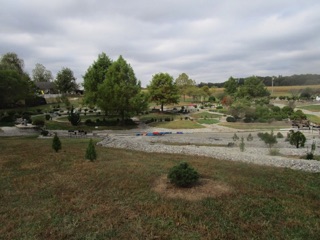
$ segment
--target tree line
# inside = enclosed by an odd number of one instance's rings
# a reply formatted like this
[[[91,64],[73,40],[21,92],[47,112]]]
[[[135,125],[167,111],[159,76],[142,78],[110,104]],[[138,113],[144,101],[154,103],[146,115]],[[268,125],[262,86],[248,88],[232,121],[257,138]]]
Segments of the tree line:
[[[281,76],[283,75],[275,76],[254,76],[256,77],[262,81],[265,86],[299,86],[312,85],[316,85],[320,84],[320,75],[318,74],[302,74],[298,75],[294,74],[296,75],[286,76]],[[197,86],[199,87],[208,86],[209,88],[213,87],[222,88],[224,87],[225,82],[219,83],[206,83],[202,82]],[[236,79],[239,84],[240,85],[244,84],[245,80],[249,78],[249,77],[244,78],[240,78],[232,77],[232,78]]]

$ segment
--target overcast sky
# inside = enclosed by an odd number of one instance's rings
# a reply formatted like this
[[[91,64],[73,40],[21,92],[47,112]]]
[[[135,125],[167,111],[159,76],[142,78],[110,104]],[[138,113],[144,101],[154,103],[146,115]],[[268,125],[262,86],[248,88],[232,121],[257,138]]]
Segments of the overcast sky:
[[[146,86],[157,72],[167,72],[175,78],[184,72],[197,82],[225,82],[230,76],[241,77],[256,75],[263,76],[320,73],[320,0],[163,0],[54,0],[50,1],[38,0],[0,0],[0,55],[10,52],[14,52],[25,61],[25,69],[30,75],[36,63],[41,63],[55,75],[64,67],[72,69],[79,84],[83,81],[82,77],[101,52],[105,52],[111,59],[116,60],[121,54],[133,68],[138,79]]]

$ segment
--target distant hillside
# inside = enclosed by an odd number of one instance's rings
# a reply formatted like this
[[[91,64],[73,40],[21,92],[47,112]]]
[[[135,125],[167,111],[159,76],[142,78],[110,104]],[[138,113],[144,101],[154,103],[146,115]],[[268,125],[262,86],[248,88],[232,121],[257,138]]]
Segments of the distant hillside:
[[[276,86],[298,86],[311,85],[315,85],[320,84],[320,75],[318,74],[300,74],[302,75],[282,76],[274,76],[272,77],[268,76],[266,77],[256,76],[263,81],[266,86],[272,86],[272,78],[274,79],[273,81],[273,85]],[[201,83],[197,85],[201,87],[206,85],[210,87],[223,87],[224,83],[225,82],[221,83]],[[239,78],[239,82],[242,85],[245,79],[245,78]],[[238,79],[238,78],[234,77],[234,78]]]

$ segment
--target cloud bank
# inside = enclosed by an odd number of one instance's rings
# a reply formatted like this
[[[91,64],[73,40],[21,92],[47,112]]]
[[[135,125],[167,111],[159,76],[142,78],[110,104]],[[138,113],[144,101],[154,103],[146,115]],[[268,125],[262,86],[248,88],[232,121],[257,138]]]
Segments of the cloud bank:
[[[303,1],[293,0],[266,1],[254,0],[239,1],[231,0],[222,1],[214,0],[160,0],[156,1],[144,0],[131,1],[127,0],[110,1],[62,0],[49,1],[31,0],[3,1],[0,11],[0,55],[15,51],[25,62],[25,70],[31,74],[36,63],[41,63],[55,75],[64,67],[72,68],[79,84],[88,68],[101,52],[105,52],[111,59],[116,60],[120,54],[129,62],[144,87],[149,83],[155,73],[167,72],[175,78],[184,72],[197,82],[225,82],[230,76],[243,77],[254,75],[266,76],[311,73],[319,73],[320,59],[320,2],[316,0],[307,0]]]

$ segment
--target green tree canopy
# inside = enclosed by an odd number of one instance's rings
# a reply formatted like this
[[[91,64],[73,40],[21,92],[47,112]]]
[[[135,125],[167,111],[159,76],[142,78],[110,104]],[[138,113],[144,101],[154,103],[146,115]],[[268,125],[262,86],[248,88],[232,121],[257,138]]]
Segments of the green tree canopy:
[[[0,66],[0,108],[10,107],[15,105],[18,101],[23,100],[27,98],[32,95],[33,86],[31,82],[28,74],[24,72],[23,68],[24,64],[24,61],[18,57],[16,53],[7,53],[1,57]]]
[[[32,78],[34,82],[50,82],[54,79],[53,78],[51,71],[47,70],[42,64],[38,63],[37,63],[32,71]]]
[[[254,76],[253,76],[246,79],[245,80],[243,85],[239,87],[236,95],[240,98],[250,98],[248,99],[263,97],[268,96],[271,94],[270,93],[265,86],[262,81],[258,78]]]
[[[289,140],[290,144],[296,146],[296,148],[303,147],[304,147],[305,141],[306,143],[306,138],[304,134],[302,132],[298,131],[296,132],[291,132],[289,135]]]
[[[78,87],[78,85],[76,83],[76,78],[75,78],[72,70],[64,67],[64,68],[57,73],[57,77],[56,78],[55,83],[58,89],[61,93],[68,93],[73,91],[77,89]]]
[[[184,96],[184,102],[185,100],[185,96],[188,95],[188,89],[191,87],[196,85],[195,81],[189,78],[189,76],[185,73],[183,73],[179,75],[179,77],[175,80],[175,84],[178,86],[179,92],[180,94]]]
[[[16,53],[10,52],[5,54],[1,57],[0,66],[1,64],[1,69],[9,69],[17,71],[20,75],[24,74],[24,63],[23,59],[20,59]]]
[[[23,76],[16,71],[14,70],[0,70],[0,107],[3,108],[12,106],[20,100],[23,100],[28,96],[29,92],[29,87],[28,82]]]
[[[163,113],[163,106],[167,104],[178,103],[179,99],[178,89],[176,84],[174,83],[173,79],[172,75],[171,77],[168,73],[158,73],[153,76],[151,83],[147,86],[149,93],[151,101],[153,101],[161,106],[161,110]]]
[[[139,101],[139,94],[141,90],[140,82],[136,78],[134,72],[132,68],[125,60],[121,55],[117,61],[113,62],[106,73],[106,77],[103,83],[99,85],[98,92],[98,96],[97,102],[98,106],[102,109],[107,113],[111,112],[119,114],[121,118],[122,122],[124,122],[125,118],[130,116],[140,108],[142,104]]]
[[[97,94],[99,86],[99,85],[103,83],[106,77],[106,73],[107,73],[109,67],[111,66],[112,62],[108,56],[103,52],[104,53],[102,53],[98,55],[98,59],[88,68],[84,76],[83,75],[84,82],[83,84],[85,92],[84,100],[86,103],[95,105],[97,102]]]
[[[224,92],[227,94],[232,96],[233,95],[237,92],[238,87],[238,83],[236,79],[232,77],[230,77],[224,84]]]

